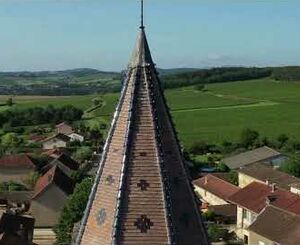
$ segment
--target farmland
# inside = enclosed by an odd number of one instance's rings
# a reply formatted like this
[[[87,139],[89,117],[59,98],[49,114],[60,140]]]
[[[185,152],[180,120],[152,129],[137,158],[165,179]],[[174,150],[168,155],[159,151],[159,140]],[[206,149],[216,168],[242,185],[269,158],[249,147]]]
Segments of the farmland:
[[[294,82],[280,82],[267,78],[263,79],[235,82],[207,85],[205,91],[199,91],[193,87],[185,87],[177,89],[166,90],[166,95],[180,138],[185,146],[189,146],[194,142],[202,140],[212,143],[220,143],[225,140],[237,140],[242,130],[247,127],[257,130],[263,136],[274,138],[283,132],[293,138],[300,138],[300,83]],[[91,108],[93,98],[101,98],[103,101],[103,106],[88,114],[89,120],[95,120],[104,119],[108,122],[113,113],[119,94],[115,94],[72,96],[53,97],[35,96],[18,96],[13,99],[16,104],[11,107],[17,109],[27,108],[35,106],[45,106],[49,104],[56,106],[60,106],[71,104],[84,110]],[[8,99],[6,96],[0,96],[0,104]],[[0,111],[9,109],[7,106],[1,106]]]

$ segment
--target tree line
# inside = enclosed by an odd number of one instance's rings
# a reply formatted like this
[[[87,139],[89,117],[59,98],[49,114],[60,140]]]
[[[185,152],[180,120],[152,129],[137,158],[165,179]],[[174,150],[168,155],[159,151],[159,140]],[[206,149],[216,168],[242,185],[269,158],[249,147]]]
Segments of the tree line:
[[[79,120],[82,118],[83,112],[82,110],[75,107],[71,105],[68,105],[63,107],[57,108],[51,105],[44,108],[37,107],[19,110],[18,109],[14,110],[7,110],[1,113],[0,114],[0,127],[3,127],[5,125],[12,127],[27,126],[45,124],[54,124],[59,122],[64,121],[70,122]]]
[[[176,88],[186,86],[201,84],[218,83],[247,80],[263,78],[271,76],[272,70],[268,68],[256,68],[234,67],[229,67],[225,68],[220,68],[204,69],[192,72],[189,72],[172,75],[167,75],[162,77],[164,88]]]

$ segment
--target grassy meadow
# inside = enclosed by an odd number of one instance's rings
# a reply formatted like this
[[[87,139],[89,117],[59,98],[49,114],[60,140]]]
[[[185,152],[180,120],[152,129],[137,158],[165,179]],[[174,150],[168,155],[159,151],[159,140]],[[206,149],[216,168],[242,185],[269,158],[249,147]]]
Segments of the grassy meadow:
[[[225,140],[233,141],[238,139],[241,131],[246,127],[259,131],[262,136],[266,136],[270,138],[274,138],[283,133],[295,138],[300,138],[300,83],[294,82],[280,82],[269,79],[255,80],[208,85],[204,92],[196,90],[194,87],[186,87],[178,89],[167,90],[165,92],[169,106],[178,131],[183,144],[187,147],[194,142],[202,140],[212,143],[219,143]],[[45,106],[49,104],[56,106],[60,106],[71,104],[84,110],[86,110],[92,107],[92,100],[97,97],[104,101],[103,106],[88,115],[90,121],[101,120],[109,121],[114,111],[115,106],[118,100],[118,94],[105,94],[103,95],[73,96],[53,97],[31,96],[20,96],[14,98],[15,105],[12,107],[17,109],[27,108],[35,106]],[[7,97],[0,95],[0,103],[6,101]],[[6,106],[1,106],[0,112],[9,108]]]

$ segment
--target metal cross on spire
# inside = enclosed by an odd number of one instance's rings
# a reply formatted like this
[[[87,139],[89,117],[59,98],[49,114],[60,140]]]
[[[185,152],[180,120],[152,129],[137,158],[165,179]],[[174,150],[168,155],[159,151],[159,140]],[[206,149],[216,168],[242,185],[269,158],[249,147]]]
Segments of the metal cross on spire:
[[[144,29],[144,0],[141,0],[141,24],[140,28],[143,29]]]

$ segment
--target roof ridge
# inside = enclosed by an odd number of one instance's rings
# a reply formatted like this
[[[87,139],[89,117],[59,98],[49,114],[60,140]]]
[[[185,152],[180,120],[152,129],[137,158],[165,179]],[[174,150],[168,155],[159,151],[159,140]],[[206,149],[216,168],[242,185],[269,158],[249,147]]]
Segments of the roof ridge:
[[[212,176],[217,179],[223,181],[221,182],[225,182],[225,183],[237,188],[238,189],[242,189],[240,187],[233,184],[232,183],[221,178],[219,178],[213,174],[209,173],[210,174],[206,174]],[[203,176],[204,177],[207,175]]]
[[[266,209],[267,208],[273,208],[279,210],[279,211],[287,213],[293,216],[295,216],[299,218],[300,220],[300,214],[295,213],[285,209],[279,207],[272,204],[268,205],[264,208]]]
[[[57,170],[57,166],[52,166],[46,173],[39,178],[36,184],[37,185],[38,185],[40,180],[41,182],[45,177],[45,179],[48,178],[46,183],[44,187],[39,190],[35,193],[33,194],[32,199],[33,199],[40,195],[49,185],[53,183],[54,178],[54,174],[55,175]],[[52,172],[54,173],[49,176],[49,174],[50,172]],[[49,178],[50,176],[50,180]]]

